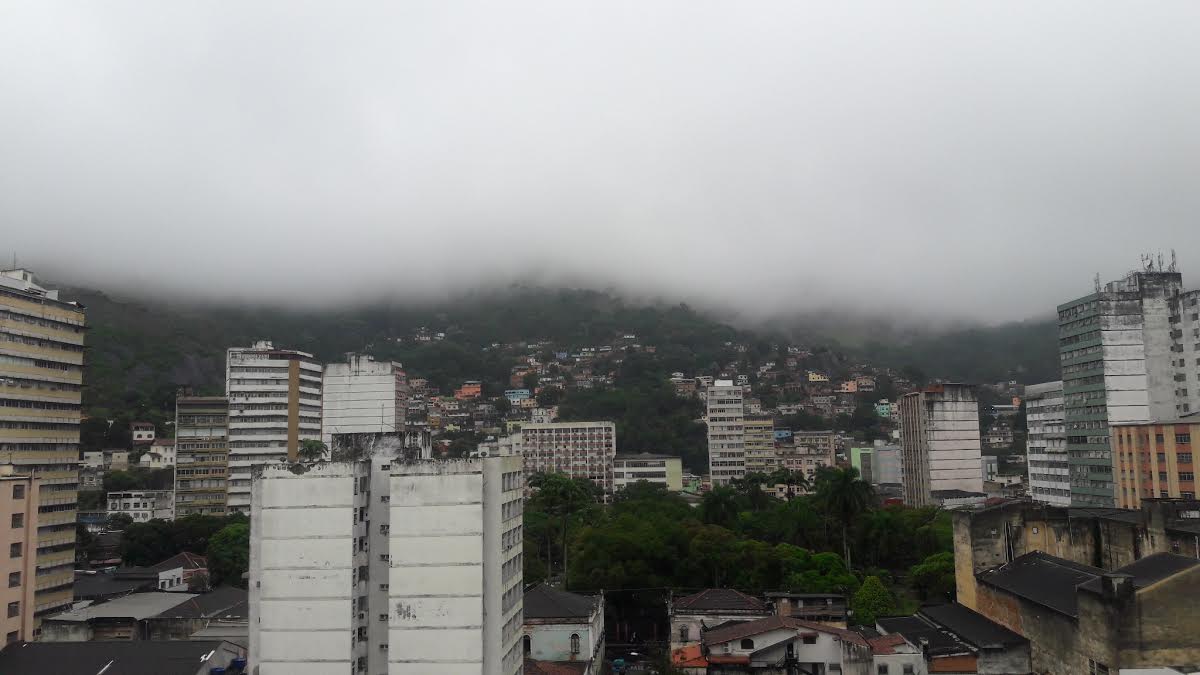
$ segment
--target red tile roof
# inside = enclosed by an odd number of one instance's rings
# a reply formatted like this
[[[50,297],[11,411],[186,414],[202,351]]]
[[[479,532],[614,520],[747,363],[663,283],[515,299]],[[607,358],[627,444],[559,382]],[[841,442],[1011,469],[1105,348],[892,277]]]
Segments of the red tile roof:
[[[803,630],[833,635],[845,641],[865,646],[868,644],[865,638],[856,632],[789,617],[772,616],[767,618],[735,624],[727,627],[706,632],[703,636],[703,642],[710,645],[723,643],[775,630],[784,629]]]
[[[673,601],[673,607],[677,610],[681,609],[697,611],[743,611],[766,612],[766,605],[763,601],[733,589],[707,589],[698,593],[680,598]]]
[[[906,643],[904,636],[899,634],[889,634],[873,638],[869,638],[867,641],[871,648],[873,653],[877,655],[887,655],[897,653],[895,647],[899,646]]]
[[[706,668],[709,663],[708,659],[704,656],[701,645],[697,644],[687,646],[673,650],[671,656],[673,666],[677,668]]]
[[[573,662],[561,662],[539,661],[527,659],[524,662],[523,675],[579,675],[585,672],[588,666],[589,662],[585,661]]]

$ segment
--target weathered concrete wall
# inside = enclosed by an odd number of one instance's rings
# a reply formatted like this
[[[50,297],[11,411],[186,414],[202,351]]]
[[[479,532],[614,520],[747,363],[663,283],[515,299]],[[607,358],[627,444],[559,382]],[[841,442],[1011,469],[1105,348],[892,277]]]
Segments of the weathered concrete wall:
[[[977,672],[981,675],[1026,675],[1032,671],[1031,654],[1031,649],[1029,644],[1003,649],[993,649],[981,650],[977,656]]]
[[[1119,652],[1119,664],[1121,668],[1144,667],[1168,664],[1200,664],[1200,613],[1196,609],[1195,599],[1200,597],[1200,567],[1192,569],[1139,591],[1133,605],[1119,615],[1120,631],[1118,644]]]

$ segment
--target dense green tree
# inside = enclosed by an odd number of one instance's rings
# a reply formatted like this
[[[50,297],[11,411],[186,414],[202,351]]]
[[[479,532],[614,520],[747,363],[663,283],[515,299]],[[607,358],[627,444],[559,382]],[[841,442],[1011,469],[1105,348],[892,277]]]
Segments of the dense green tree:
[[[864,625],[870,627],[874,627],[878,618],[893,615],[896,611],[896,601],[892,594],[877,576],[868,576],[852,597],[851,606],[853,613],[852,622],[857,625]]]
[[[315,462],[325,460],[328,454],[328,449],[325,443],[319,440],[313,439],[306,439],[301,441],[297,454],[298,459],[303,462]]]
[[[248,523],[235,523],[227,526],[215,534],[209,542],[206,554],[212,585],[228,584],[246,588],[246,581],[242,576],[249,568],[249,544],[250,528]]]
[[[133,523],[133,519],[129,514],[123,513],[115,513],[108,516],[105,521],[105,528],[108,530],[125,530]]]
[[[713,488],[703,496],[700,507],[700,511],[704,522],[726,528],[733,527],[738,519],[739,508],[738,495],[733,487],[725,486],[719,486]]]
[[[823,467],[817,474],[816,487],[816,498],[829,516],[837,521],[841,528],[844,557],[847,568],[852,569],[850,553],[850,542],[849,531],[856,518],[874,504],[873,487],[859,478],[857,469],[847,468]]]
[[[910,577],[913,587],[920,595],[922,600],[931,601],[953,601],[955,597],[956,583],[955,576],[954,557],[952,552],[943,552],[929,556],[921,563],[912,567],[910,571]]]
[[[572,479],[562,474],[537,474],[529,479],[528,484],[534,491],[529,501],[534,508],[542,511],[559,520],[562,546],[562,563],[565,571],[568,567],[569,532],[568,528],[571,518],[588,507],[596,505],[602,494],[602,490],[588,479]]]
[[[123,564],[129,566],[145,566],[155,564],[179,552],[173,543],[170,523],[159,518],[142,523],[131,524],[124,529],[120,548]]]

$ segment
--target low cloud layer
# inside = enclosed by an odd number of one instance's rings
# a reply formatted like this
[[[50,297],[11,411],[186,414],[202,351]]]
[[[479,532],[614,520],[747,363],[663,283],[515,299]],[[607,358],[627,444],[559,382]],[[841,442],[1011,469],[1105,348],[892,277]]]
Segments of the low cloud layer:
[[[1200,42],[1200,3],[1020,2],[715,2],[699,0],[492,3],[420,0],[400,3],[12,2],[0,8],[0,257],[15,254],[44,275],[92,285],[259,301],[338,302],[369,295],[420,297],[522,281],[600,286],[763,313],[830,308],[999,320],[1046,313],[1055,303],[1090,291],[1093,274],[1114,278],[1136,264],[1141,251],[1177,248],[1186,283],[1200,283]]]

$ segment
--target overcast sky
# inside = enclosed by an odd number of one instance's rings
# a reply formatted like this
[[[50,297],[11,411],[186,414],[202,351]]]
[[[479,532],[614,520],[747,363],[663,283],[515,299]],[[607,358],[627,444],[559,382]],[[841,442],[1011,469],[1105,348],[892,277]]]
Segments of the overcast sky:
[[[1007,319],[1047,313],[1055,303],[1089,292],[1094,274],[1113,279],[1137,264],[1139,252],[1177,249],[1187,285],[1200,283],[1200,2],[848,2],[655,0],[455,2],[67,2],[0,2],[0,254],[8,264],[13,252],[44,275],[92,285],[262,300],[339,300],[382,292],[418,296],[521,280],[606,287],[766,312],[847,306],[860,310]]]

